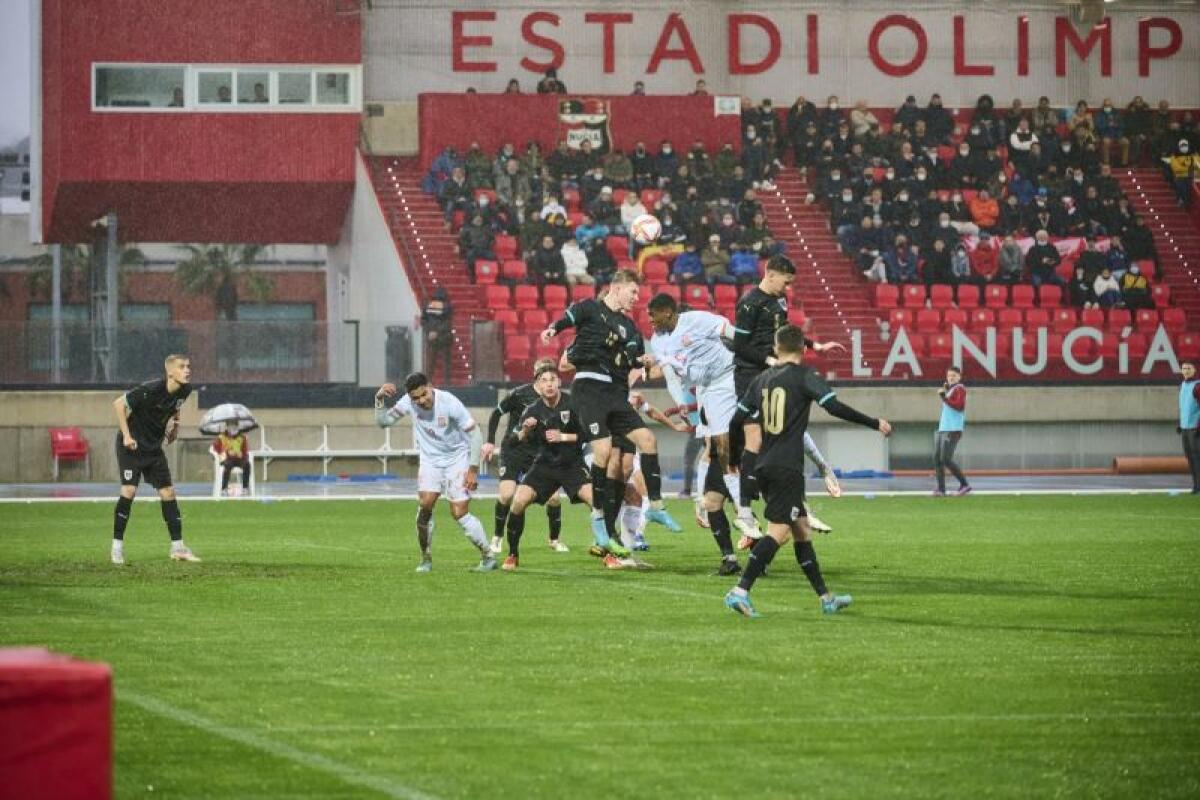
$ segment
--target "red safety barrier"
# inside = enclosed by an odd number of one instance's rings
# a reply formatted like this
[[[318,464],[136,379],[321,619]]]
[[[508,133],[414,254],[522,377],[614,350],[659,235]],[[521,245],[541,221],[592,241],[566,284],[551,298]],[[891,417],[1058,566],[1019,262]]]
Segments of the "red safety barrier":
[[[108,800],[112,795],[112,733],[111,669],[105,664],[82,662],[38,648],[0,650],[0,800]]]

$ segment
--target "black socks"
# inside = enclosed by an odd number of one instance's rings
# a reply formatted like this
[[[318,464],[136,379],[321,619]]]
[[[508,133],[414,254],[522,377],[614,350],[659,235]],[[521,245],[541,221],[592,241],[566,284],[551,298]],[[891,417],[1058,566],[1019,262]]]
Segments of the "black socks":
[[[749,591],[755,582],[764,572],[775,556],[780,546],[776,540],[769,536],[763,536],[754,546],[750,555],[747,566],[738,584],[741,589]]]
[[[123,496],[119,496],[114,511],[114,519],[113,538],[116,540],[123,540],[124,533],[127,526],[133,503],[132,498],[127,498]]]
[[[811,541],[794,541],[794,547],[796,559],[818,596],[824,596],[828,591],[819,567],[813,546]]]
[[[509,506],[503,504],[498,500],[495,505],[494,512],[494,537],[503,537],[505,534],[506,523],[509,513]]]
[[[549,539],[556,542],[560,537],[562,522],[562,509],[560,505],[547,505],[546,512],[549,524]]]
[[[646,484],[649,501],[653,503],[661,500],[661,472],[657,453],[640,453],[641,470]]]
[[[734,555],[734,548],[731,536],[731,526],[727,516],[722,508],[715,511],[708,511],[707,516],[714,539],[723,557],[729,557]]]
[[[519,514],[510,511],[508,515],[507,528],[507,538],[509,549],[509,555],[515,557],[519,556],[519,543],[524,531],[525,521],[525,515],[523,512]]]
[[[740,464],[740,474],[739,478],[741,502],[743,506],[749,506],[752,500],[758,499],[757,481],[754,475],[757,453],[745,449],[742,454]]]
[[[161,513],[167,527],[170,537],[173,542],[182,540],[182,522],[177,502],[176,500],[164,501],[161,502]]]

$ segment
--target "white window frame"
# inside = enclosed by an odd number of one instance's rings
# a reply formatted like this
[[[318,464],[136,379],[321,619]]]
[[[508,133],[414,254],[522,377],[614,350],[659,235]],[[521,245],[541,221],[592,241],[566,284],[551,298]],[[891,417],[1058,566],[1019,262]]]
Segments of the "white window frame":
[[[92,112],[125,114],[192,113],[218,114],[233,113],[323,113],[362,114],[362,66],[353,64],[191,64],[148,62],[93,62],[91,71],[90,102]],[[96,104],[96,84],[98,70],[105,68],[184,68],[184,107],[124,107],[100,106]],[[231,101],[227,104],[198,102],[198,84],[200,73],[227,72],[231,74]],[[348,75],[349,98],[346,104],[317,103],[317,74],[330,72],[341,73]],[[257,103],[239,103],[237,90],[239,72],[267,73],[269,102],[265,104]],[[279,103],[278,81],[280,73],[309,73],[309,99],[307,103]]]

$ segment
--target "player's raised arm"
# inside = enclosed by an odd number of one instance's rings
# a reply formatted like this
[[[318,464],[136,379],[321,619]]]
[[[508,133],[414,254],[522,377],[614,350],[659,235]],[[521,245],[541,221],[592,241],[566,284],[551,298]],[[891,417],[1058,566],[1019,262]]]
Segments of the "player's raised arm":
[[[377,392],[374,399],[375,419],[377,424],[381,427],[390,427],[394,425],[408,412],[402,407],[404,398],[400,401],[389,407],[386,401],[397,394],[396,386],[391,383],[384,383]]]
[[[818,376],[811,372],[806,383],[806,388],[822,408],[831,415],[849,422],[863,426],[881,432],[885,437],[890,435],[891,427],[887,420],[879,418],[870,417],[838,400],[834,391]]]
[[[542,331],[541,336],[542,343],[547,343],[556,335],[566,329],[575,327],[581,323],[588,317],[588,313],[591,306],[587,304],[588,300],[571,305],[564,311],[564,315]]]

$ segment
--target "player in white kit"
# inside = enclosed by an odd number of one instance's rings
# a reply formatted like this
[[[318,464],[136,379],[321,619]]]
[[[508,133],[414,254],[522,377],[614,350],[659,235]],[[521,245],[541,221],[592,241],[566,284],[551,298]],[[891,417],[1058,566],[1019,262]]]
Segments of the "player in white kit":
[[[476,490],[479,463],[484,437],[478,426],[462,402],[452,394],[434,388],[423,373],[412,373],[405,380],[405,395],[388,408],[386,400],[397,394],[397,386],[385,383],[375,395],[375,418],[380,427],[390,427],[406,416],[412,418],[414,438],[419,454],[417,532],[422,557],[417,572],[429,572],[432,568],[431,543],[434,526],[433,511],[439,496],[446,495],[453,516],[466,536],[479,551],[482,558],[473,571],[486,572],[497,569],[483,526],[469,511],[470,492]]]

